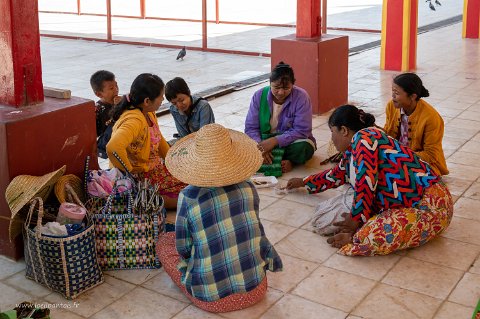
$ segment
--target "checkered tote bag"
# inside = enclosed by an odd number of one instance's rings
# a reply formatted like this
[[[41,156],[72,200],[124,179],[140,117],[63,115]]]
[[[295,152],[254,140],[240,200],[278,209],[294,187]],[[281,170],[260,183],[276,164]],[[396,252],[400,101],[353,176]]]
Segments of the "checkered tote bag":
[[[41,234],[40,229],[44,212],[42,199],[38,197],[30,201],[31,205],[24,227],[24,243],[26,270],[26,277],[40,283],[48,288],[61,294],[68,299],[74,299],[82,293],[102,283],[104,278],[97,261],[96,254],[93,222],[88,217],[86,229],[77,235],[66,237],[53,237]],[[36,229],[31,229],[29,225],[38,203],[38,208],[35,213],[38,213]]]
[[[159,268],[160,263],[156,254],[156,244],[160,232],[164,230],[164,223],[166,213],[161,196],[153,194],[155,188],[148,184],[143,187],[136,186],[132,176],[124,166],[126,173],[126,178],[130,178],[135,186],[134,190],[117,194],[115,185],[111,195],[105,198],[90,197],[85,206],[94,220],[95,227],[97,259],[102,270],[138,269]],[[150,202],[153,195],[157,201],[154,209],[142,210],[138,199],[141,194],[147,195],[144,191],[145,186],[150,190],[148,194],[152,196],[144,196],[144,201]]]

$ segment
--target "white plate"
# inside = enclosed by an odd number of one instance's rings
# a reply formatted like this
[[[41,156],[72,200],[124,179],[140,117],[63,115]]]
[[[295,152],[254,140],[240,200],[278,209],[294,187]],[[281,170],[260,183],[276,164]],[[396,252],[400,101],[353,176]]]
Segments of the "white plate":
[[[252,183],[254,184],[256,188],[262,188],[271,187],[275,186],[278,182],[277,178],[273,176],[254,175],[251,178]]]

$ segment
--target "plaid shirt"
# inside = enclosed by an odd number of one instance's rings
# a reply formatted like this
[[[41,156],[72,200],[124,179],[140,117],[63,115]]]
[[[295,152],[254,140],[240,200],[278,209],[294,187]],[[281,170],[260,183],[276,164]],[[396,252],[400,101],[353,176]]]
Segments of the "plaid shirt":
[[[194,297],[203,301],[214,301],[236,293],[244,293],[252,290],[258,286],[264,278],[267,270],[279,272],[282,268],[282,262],[279,256],[265,235],[263,227],[259,219],[259,197],[255,188],[251,182],[241,182],[241,183],[224,187],[212,188],[202,188],[190,185],[181,191],[178,201],[178,209],[175,229],[176,233],[176,247],[180,257],[178,268],[182,274],[182,281],[185,285],[187,291]]]

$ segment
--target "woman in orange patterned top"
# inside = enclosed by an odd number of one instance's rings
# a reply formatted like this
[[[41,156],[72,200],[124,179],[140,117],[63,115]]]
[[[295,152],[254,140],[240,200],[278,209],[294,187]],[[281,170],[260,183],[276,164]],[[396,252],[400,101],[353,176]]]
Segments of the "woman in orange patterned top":
[[[107,146],[107,154],[112,165],[120,169],[123,167],[112,154],[116,152],[130,172],[137,175],[140,179],[147,178],[153,184],[159,185],[159,191],[163,198],[166,208],[175,208],[177,204],[178,194],[186,185],[172,176],[164,165],[164,159],[169,149],[169,145],[161,134],[155,114],[164,99],[164,82],[156,75],[146,73],[138,75],[132,84],[129,94],[123,97],[122,101],[113,109],[113,118],[115,122],[111,138]]]

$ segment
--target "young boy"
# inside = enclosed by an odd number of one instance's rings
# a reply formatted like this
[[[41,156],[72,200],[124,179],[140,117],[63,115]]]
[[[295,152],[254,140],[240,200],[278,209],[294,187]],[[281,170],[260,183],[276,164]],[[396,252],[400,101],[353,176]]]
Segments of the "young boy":
[[[106,146],[111,136],[113,124],[110,113],[114,105],[119,102],[118,91],[119,91],[115,76],[111,71],[101,70],[96,72],[91,76],[90,81],[91,86],[94,93],[99,99],[96,103],[95,107],[96,117],[97,146],[98,152],[98,156],[104,159],[108,158],[106,151]]]
[[[215,122],[214,114],[207,100],[197,96],[192,96],[189,87],[183,78],[177,77],[166,83],[165,90],[165,97],[171,104],[170,111],[174,119],[178,134],[173,137],[182,138],[189,134],[197,131],[205,125],[210,124]]]

